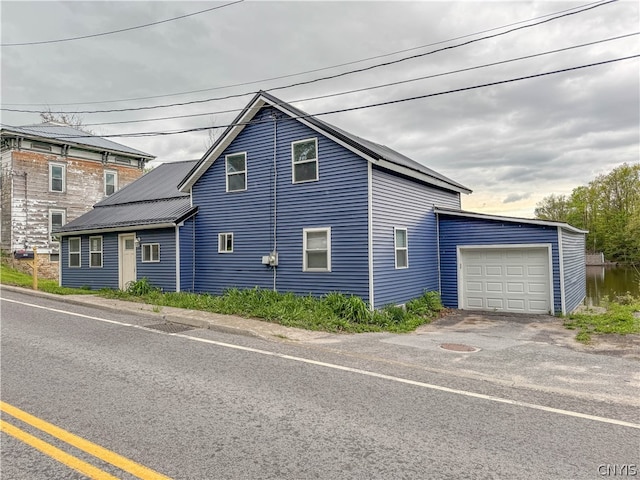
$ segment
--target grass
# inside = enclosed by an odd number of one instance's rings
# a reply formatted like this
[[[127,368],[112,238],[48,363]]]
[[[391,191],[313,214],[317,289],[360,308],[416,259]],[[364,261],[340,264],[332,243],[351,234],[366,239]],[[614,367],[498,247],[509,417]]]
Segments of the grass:
[[[610,301],[606,300],[602,305],[605,309],[604,313],[599,313],[595,311],[589,311],[572,314],[565,320],[564,325],[567,329],[578,330],[576,340],[583,343],[590,343],[593,335],[602,334],[640,334],[640,317],[638,316],[640,311],[640,298],[636,298],[628,295],[619,296]]]
[[[0,263],[0,280],[2,284],[12,285],[31,289],[33,286],[33,278],[31,275],[21,272],[10,267],[4,263]],[[38,290],[45,292],[62,295],[79,294],[85,294],[96,293],[86,289],[81,289],[64,287],[60,287],[57,281],[43,278],[38,278]]]

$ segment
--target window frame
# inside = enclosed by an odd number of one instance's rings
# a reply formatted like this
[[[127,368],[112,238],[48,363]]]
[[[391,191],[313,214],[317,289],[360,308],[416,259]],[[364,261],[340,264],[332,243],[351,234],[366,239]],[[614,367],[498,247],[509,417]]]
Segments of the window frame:
[[[233,193],[245,191],[247,190],[248,169],[247,160],[247,151],[241,152],[225,155],[225,168],[226,190],[227,193]],[[228,170],[229,160],[231,157],[240,156],[241,154],[244,158],[244,171],[232,172],[230,173]],[[244,188],[241,189],[229,190],[229,177],[237,175],[244,175]]]
[[[89,236],[89,268],[103,268],[103,251],[104,249],[103,236]],[[98,238],[100,239],[100,250],[92,250],[92,240]],[[95,254],[99,254],[100,261],[100,265],[94,265],[93,259]]]
[[[394,227],[394,261],[395,269],[409,269],[408,243],[408,229],[405,227]],[[405,236],[405,243],[404,247],[398,246],[398,235],[397,237],[399,231],[403,231]],[[404,251],[405,253],[406,264],[399,266],[398,261],[398,253]]]
[[[312,228],[303,228],[303,272],[317,272],[326,273],[332,271],[331,254],[331,227],[316,227]],[[327,268],[308,267],[308,252],[313,252],[326,251],[318,249],[310,250],[308,247],[308,233],[317,233],[320,232],[325,232],[327,241],[326,252]]]
[[[48,226],[49,240],[50,242],[59,243],[59,240],[54,240],[52,231],[53,229],[53,214],[61,214],[62,218],[61,227],[66,223],[66,210],[60,209],[49,209],[49,219]]]
[[[141,249],[142,263],[160,263],[160,243],[145,243],[147,244],[142,244]],[[155,259],[153,253],[154,247],[157,247],[157,254]],[[147,259],[145,253],[145,252],[148,248],[149,255]]]
[[[234,236],[233,232],[223,232],[218,234],[218,253],[224,254],[233,253],[234,251]],[[228,242],[229,237],[231,241],[231,248],[227,250]]]
[[[68,240],[68,268],[81,268],[82,266],[81,260],[82,244],[82,237],[70,237]],[[77,255],[78,259],[78,265],[72,265],[72,255]],[[72,246],[72,241],[76,241],[77,239],[78,247],[77,251],[71,249],[71,244]]]
[[[105,170],[104,173],[103,177],[104,189],[104,194],[107,196],[113,195],[118,189],[118,172],[115,170]],[[108,193],[107,189],[108,185],[107,178],[112,175],[113,177],[113,191],[112,193]]]
[[[319,162],[318,139],[316,136],[311,138],[303,139],[304,140],[295,141],[291,143],[292,166],[292,184],[296,184],[314,182],[319,180]],[[312,141],[314,142],[315,150],[315,158],[310,160],[296,161],[295,154],[295,145],[303,143],[311,142]],[[315,163],[315,178],[311,179],[303,180],[296,180],[296,166],[311,163]]]
[[[66,193],[66,164],[53,162],[49,162],[49,192],[56,193]],[[60,167],[62,173],[61,176],[61,190],[57,190],[53,188],[53,179],[54,181],[53,172],[53,168]]]

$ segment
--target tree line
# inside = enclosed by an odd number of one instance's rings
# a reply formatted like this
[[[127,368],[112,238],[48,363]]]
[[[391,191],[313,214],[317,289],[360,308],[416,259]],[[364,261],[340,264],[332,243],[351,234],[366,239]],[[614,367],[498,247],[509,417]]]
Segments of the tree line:
[[[603,252],[607,260],[625,263],[640,263],[640,163],[630,165],[624,163],[607,174],[599,175],[587,185],[575,188],[570,195],[549,195],[536,205],[535,216],[539,219],[563,222],[588,231],[586,242],[587,252]]]

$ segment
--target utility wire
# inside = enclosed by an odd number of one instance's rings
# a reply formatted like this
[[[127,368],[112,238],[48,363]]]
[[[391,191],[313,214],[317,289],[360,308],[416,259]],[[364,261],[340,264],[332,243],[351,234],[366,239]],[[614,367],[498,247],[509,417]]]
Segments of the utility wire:
[[[632,33],[577,45],[529,55],[496,62],[450,71],[393,82],[378,85],[311,97],[301,98],[286,103],[297,103],[322,99],[340,96],[392,86],[400,85],[433,78],[450,75],[513,62],[547,55],[575,49],[639,35],[640,31]],[[85,123],[84,126],[95,126],[137,123],[179,119],[240,112],[243,108],[232,109],[194,114],[179,115],[146,119],[118,121],[114,122]]]
[[[378,55],[338,64],[305,71],[257,80],[190,91],[150,96],[130,98],[115,100],[109,100],[90,102],[52,103],[47,103],[46,106],[63,106],[96,104],[117,103],[121,102],[143,100],[192,94],[262,83],[307,74],[355,64],[421,49],[466,38],[528,22],[571,11],[601,3],[602,2],[598,1],[568,9],[559,11],[528,19],[460,36],[449,39]],[[46,105],[42,103],[4,103],[4,105],[15,106],[19,105],[24,106],[31,106]]]
[[[214,7],[188,14],[164,20],[127,28],[106,32],[61,39],[41,41],[16,43],[8,43],[0,44],[0,47],[7,47],[24,46],[49,44],[73,41],[83,39],[92,38],[130,31],[157,25],[197,15],[243,2],[245,0],[237,0],[227,4]]]
[[[370,104],[327,111],[314,114],[307,114],[289,117],[289,119],[301,119],[354,111],[406,102],[478,89],[536,78],[608,64],[636,58],[640,57],[640,53],[634,55],[618,58],[541,73],[471,86],[434,93],[381,102]],[[214,126],[200,127],[178,130],[147,132],[142,132],[123,134],[116,134],[102,135],[101,138],[109,138],[113,137],[126,138],[160,136],[164,136],[187,133],[197,132],[221,128],[227,128],[236,126],[272,122],[271,119],[246,122],[237,122],[226,125]],[[68,138],[85,138],[96,137],[93,135],[62,135],[55,137],[59,139]],[[14,127],[4,124],[0,124],[8,128],[21,128],[25,130],[31,130],[25,127]]]
[[[569,16],[575,15],[590,10],[612,3],[619,1],[617,0],[608,0],[608,1],[576,11],[562,14],[542,21],[518,27],[494,34],[467,41],[462,43],[437,49],[403,58],[369,66],[336,74],[268,89],[269,92],[305,85],[325,80],[338,78],[344,76],[371,70],[430,55],[444,51],[457,48],[485,40],[505,35],[520,30],[536,26]],[[64,113],[83,114],[108,113],[131,111],[151,110],[161,108],[166,108],[204,103],[248,96],[257,94],[257,91],[243,93],[205,99],[161,105],[148,106],[117,109],[97,110],[69,111],[60,110],[50,112],[60,114]],[[22,109],[0,108],[0,110],[5,111],[25,113],[40,113],[40,110],[28,110]]]

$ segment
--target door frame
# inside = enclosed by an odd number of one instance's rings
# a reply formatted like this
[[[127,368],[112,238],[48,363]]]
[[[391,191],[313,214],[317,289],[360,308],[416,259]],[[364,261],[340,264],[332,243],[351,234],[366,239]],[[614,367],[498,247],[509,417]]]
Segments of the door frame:
[[[130,281],[135,281],[137,278],[137,255],[135,243],[136,237],[135,231],[131,233],[124,233],[118,235],[118,248],[119,290],[125,290],[126,284]],[[125,281],[124,276],[123,259],[124,261],[124,250],[125,252],[124,244],[125,240],[133,238],[134,244],[134,255],[133,278]]]

